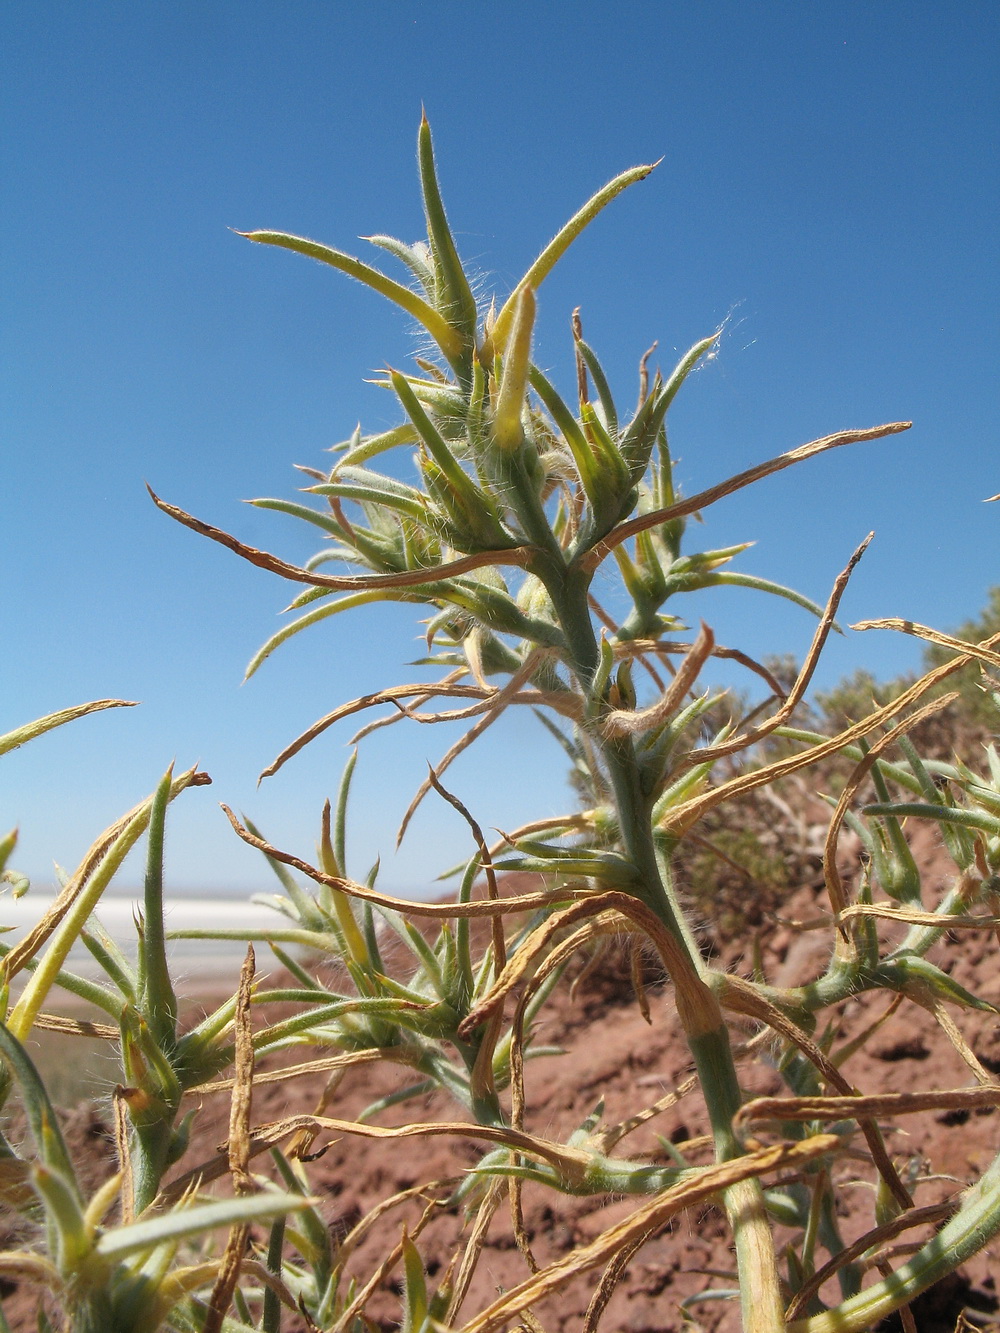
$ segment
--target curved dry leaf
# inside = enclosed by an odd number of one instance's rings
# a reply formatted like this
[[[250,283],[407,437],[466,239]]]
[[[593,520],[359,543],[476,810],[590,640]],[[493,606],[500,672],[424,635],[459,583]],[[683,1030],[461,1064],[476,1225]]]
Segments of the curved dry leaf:
[[[986,662],[995,667],[1000,668],[1000,654],[992,650],[992,646],[1000,641],[1000,634],[993,635],[978,643],[972,643],[912,621],[899,618],[885,618],[858,622],[850,627],[855,630],[862,631],[873,629],[889,629],[912,635],[944,648],[952,649],[967,656]]]
[[[525,567],[533,554],[531,548],[521,546],[479,552],[433,567],[390,574],[331,576],[291,564],[271,554],[248,545],[225,531],[196,518],[185,511],[161,499],[147,484],[147,490],[157,507],[184,526],[226,547],[250,563],[289,580],[313,586],[344,590],[385,589],[419,586],[453,577],[484,566],[507,565]]]
[[[427,903],[394,897],[371,890],[353,881],[326,874],[292,854],[284,852],[249,832],[227,805],[221,804],[222,808],[234,830],[242,840],[272,858],[299,871],[314,881],[380,907],[410,915],[448,919],[500,915],[515,912],[529,911],[574,899],[593,898],[594,890],[563,888],[547,892],[512,896],[504,899],[469,902]]]
[[[744,1104],[733,1121],[741,1127],[767,1120],[795,1121],[856,1119],[860,1117],[893,1116],[929,1111],[976,1110],[1000,1106],[1000,1083],[984,1087],[842,1096],[785,1098],[775,1097],[756,1098]]]
[[[952,1214],[958,1206],[956,1200],[949,1200],[942,1203],[908,1211],[888,1222],[869,1231],[837,1254],[801,1287],[786,1310],[786,1319],[790,1320],[801,1314],[827,1281],[844,1267],[858,1259],[869,1250],[884,1245],[906,1231],[924,1225],[935,1225]]]
[[[841,827],[856,793],[883,752],[920,722],[940,711],[959,696],[952,692],[932,701],[893,727],[884,735],[873,742],[867,752],[854,768],[841,794],[828,828],[824,846],[824,878],[832,909],[839,922],[849,909],[837,861],[837,846]],[[899,711],[897,699],[896,716]]]
[[[696,682],[705,662],[712,653],[714,646],[714,636],[710,628],[702,621],[700,633],[682,660],[670,684],[656,703],[643,710],[616,709],[605,715],[600,724],[606,736],[637,736],[661,726],[680,708],[686,695]]]
[[[875,535],[870,532],[863,542],[857,547],[846,566],[837,577],[820,621],[814,633],[810,648],[793,684],[777,711],[771,717],[748,732],[716,745],[692,752],[688,757],[692,763],[705,763],[748,748],[765,738],[787,721],[804,696],[834,623],[835,616],[852,573]],[[781,696],[784,692],[777,686],[777,693]]]
[[[807,750],[727,781],[670,811],[661,826],[683,834],[708,811],[724,801],[760,786],[770,784],[835,753],[893,719],[941,681],[965,665],[972,658],[970,653],[934,669],[920,678],[895,700],[848,727],[830,739]]]
[[[704,1168],[639,1208],[630,1217],[603,1232],[595,1241],[579,1248],[508,1291],[462,1328],[461,1333],[493,1333],[527,1306],[561,1288],[579,1274],[610,1261],[625,1248],[631,1246],[640,1238],[649,1238],[678,1214],[745,1180],[759,1177],[775,1169],[797,1168],[838,1149],[840,1141],[835,1135],[821,1134],[795,1144],[786,1143],[754,1152],[738,1159]]]
[[[906,907],[901,904],[897,906],[886,904],[854,904],[840,913],[838,921],[842,922],[857,917],[875,917],[915,925],[923,925],[944,929],[994,929],[1000,926],[1000,916],[976,915],[947,915]]]
[[[755,466],[669,507],[638,516],[620,525],[582,558],[581,566],[588,570],[596,568],[618,545],[641,532],[706,508],[717,501],[766,477],[804,460],[841,446],[873,440],[910,429],[912,422],[896,422],[868,429],[843,431],[820,438]]]

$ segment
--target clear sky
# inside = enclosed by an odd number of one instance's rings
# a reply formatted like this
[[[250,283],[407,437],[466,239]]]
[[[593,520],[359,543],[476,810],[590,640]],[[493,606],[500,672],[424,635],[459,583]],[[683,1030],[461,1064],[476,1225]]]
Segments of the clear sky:
[[[228,831],[217,801],[245,810],[277,844],[311,854],[323,798],[335,790],[351,725],[328,735],[258,789],[255,775],[293,735],[341,700],[405,679],[420,629],[402,608],[335,620],[291,642],[242,688],[242,670],[288,600],[287,586],[172,523],[153,508],[142,485],[253,543],[299,561],[315,547],[289,519],[241,505],[249,496],[295,496],[295,462],[322,466],[361,417],[368,429],[394,423],[390,401],[364,377],[412,354],[412,333],[378,297],[299,257],[247,244],[228,229],[281,228],[360,252],[359,234],[423,235],[414,161],[420,105],[428,107],[448,210],[464,256],[504,295],[550,235],[599,185],[625,167],[663,157],[660,168],[606,211],[543,288],[535,358],[563,377],[570,371],[569,314],[575,305],[624,400],[634,395],[636,358],[657,338],[664,363],[727,320],[720,356],[690,381],[671,416],[679,479],[689,494],[768,456],[837,429],[912,418],[911,433],[824,457],[716,506],[703,532],[711,546],[756,539],[739,568],[791,583],[820,602],[858,540],[877,530],[844,604],[845,620],[896,613],[946,628],[977,612],[1000,570],[997,442],[998,7],[991,2],[749,3],[460,3],[194,1],[12,3],[0,11],[3,214],[2,416],[3,496],[0,730],[84,699],[119,695],[143,706],[85,719],[0,761],[1,819],[23,830],[17,865],[46,885],[54,859],[71,869],[99,831],[151,790],[168,762],[200,762],[215,780],[178,801],[168,835],[168,882],[181,891],[269,887],[269,871]],[[361,759],[350,852],[355,875],[382,849],[385,888],[416,889],[467,848],[457,817],[430,805],[394,859],[394,825],[425,765],[451,742],[441,729],[397,726],[375,736]],[[569,804],[562,763],[528,715],[508,719],[448,779],[485,825],[507,826]],[[696,604],[723,641],[756,653],[803,653],[813,626],[806,612],[755,594],[726,592]],[[818,679],[827,685],[858,664],[889,675],[918,662],[913,641],[850,633],[833,647]]]

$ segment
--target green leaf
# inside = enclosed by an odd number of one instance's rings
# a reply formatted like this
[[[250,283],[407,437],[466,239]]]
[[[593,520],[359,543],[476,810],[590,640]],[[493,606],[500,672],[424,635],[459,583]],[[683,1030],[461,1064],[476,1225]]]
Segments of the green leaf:
[[[610,435],[617,436],[619,427],[617,411],[606,375],[595,353],[583,339],[576,339],[576,346],[593,380],[604,415],[607,429]]]
[[[283,627],[268,639],[257,652],[246,667],[244,681],[249,680],[272,653],[282,644],[303,630],[348,609],[378,601],[393,600],[409,600],[404,596],[393,596],[379,590],[369,590],[347,595],[331,603],[326,603]]]
[[[657,728],[651,729],[642,739],[640,748],[648,766],[655,772],[665,772],[667,758],[687,731],[708,712],[719,703],[721,696],[707,690]]]
[[[272,1222],[269,1238],[267,1257],[267,1269],[280,1281],[282,1274],[282,1256],[284,1241],[285,1223],[284,1216],[280,1216]],[[269,1287],[264,1292],[260,1329],[260,1333],[280,1333],[281,1317],[281,1304],[276,1292]]]
[[[716,333],[698,342],[684,354],[660,392],[657,409],[661,419],[687,377],[700,359],[719,343],[720,332]]]
[[[305,1256],[313,1269],[318,1291],[327,1285],[332,1275],[334,1264],[334,1251],[330,1227],[317,1208],[310,1205],[301,1210],[296,1222],[296,1230],[303,1235],[312,1252]],[[283,1183],[288,1192],[296,1196],[305,1197],[307,1192],[291,1163],[279,1149],[271,1149],[271,1156],[277,1167]]]
[[[684,804],[688,799],[693,798],[711,771],[713,763],[697,764],[689,769],[671,783],[657,796],[652,815],[652,821],[655,828],[665,819],[671,809]]]
[[[450,380],[444,383],[436,379],[430,379],[411,374],[406,377],[417,397],[430,411],[442,430],[454,431],[457,443],[464,438],[467,409],[467,399],[460,387]],[[382,375],[368,382],[392,390],[391,377]]]
[[[662,418],[656,411],[663,385],[658,374],[651,390],[640,403],[632,420],[620,436],[619,447],[633,477],[637,479],[644,474],[654,447],[662,430]],[[669,486],[670,480],[668,476],[659,478],[662,490],[664,481]],[[671,486],[671,492],[665,503],[670,504],[674,499]],[[663,473],[662,467],[657,471]],[[654,473],[654,481],[658,479]]]
[[[371,1103],[362,1110],[357,1116],[358,1123],[367,1123],[386,1110],[411,1100],[415,1097],[422,1096],[435,1090],[436,1084],[435,1079],[430,1078],[409,1084]],[[450,1089],[454,1093],[456,1089]]]
[[[606,501],[628,493],[633,480],[617,445],[602,422],[592,404],[584,402],[581,406],[581,419],[599,460],[602,499]]]
[[[819,618],[823,615],[823,607],[792,589],[765,578],[728,571],[713,571],[704,575],[692,574],[690,589],[718,586],[738,586],[745,587],[780,597],[808,610]]]
[[[155,792],[151,808],[147,841],[147,860],[144,884],[143,949],[144,968],[140,986],[139,1003],[154,1042],[159,1047],[172,1047],[176,1037],[177,1002],[168,967],[163,920],[163,860],[166,811],[169,804],[172,780],[172,766],[167,771]]]
[[[359,466],[344,463],[337,467],[328,482],[320,483],[309,489],[312,493],[356,500],[360,503],[366,501],[380,505],[386,503],[418,520],[426,519],[426,499],[418,489],[387,475]]]
[[[424,409],[406,376],[393,370],[390,374],[393,387],[402,404],[428,451],[456,493],[469,503],[477,503],[483,508],[488,502],[462,467]]]
[[[550,382],[537,366],[532,365],[529,372],[530,384],[542,401],[570,449],[585,493],[592,502],[599,498],[598,467],[589,443],[578,421]]]
[[[921,903],[921,876],[898,819],[892,816],[884,816],[876,825],[884,836],[875,842],[873,862],[879,882],[887,895],[899,901],[919,907]],[[880,766],[876,761],[872,773],[881,799],[888,800],[888,793]],[[867,751],[867,743],[863,742],[861,747]]]
[[[865,806],[863,812],[867,815],[893,815],[899,817],[913,816],[932,819],[945,824],[950,823],[965,828],[979,829],[993,836],[1000,836],[1000,819],[981,811],[912,802],[887,804],[878,803]]]
[[[348,465],[360,464],[371,458],[397,447],[416,443],[419,438],[411,423],[404,423],[385,432],[365,437],[356,444],[352,444],[338,466],[338,470]]]
[[[422,1259],[418,1251],[404,1230],[402,1245],[405,1281],[403,1301],[403,1320],[400,1333],[420,1333],[424,1330],[428,1314],[428,1303],[426,1282]]]
[[[45,1208],[46,1218],[51,1230],[50,1241],[55,1240],[53,1257],[60,1272],[66,1277],[75,1272],[91,1248],[84,1220],[81,1202],[75,1180],[68,1179],[59,1172],[41,1164],[36,1164],[31,1171],[32,1183]]]
[[[330,588],[321,586],[305,587],[282,609],[282,614],[301,609],[319,600],[332,598],[334,590]],[[322,558],[330,555],[329,549],[325,549],[311,558],[311,568],[315,568]],[[355,553],[341,546],[338,558],[345,559],[352,559]],[[302,568],[310,568],[310,562],[306,562]]]
[[[448,534],[448,542],[458,550],[508,549],[518,544],[502,527],[497,509],[491,497],[479,488],[463,468],[421,405],[407,379],[396,371],[391,371],[393,386],[425,445],[428,454],[422,456],[421,465],[429,490],[448,515],[454,530]]]
[[[16,846],[18,838],[18,831],[16,827],[0,840],[0,874],[4,871],[9,858]]]
[[[104,1231],[94,1248],[103,1258],[120,1260],[165,1243],[202,1235],[215,1229],[266,1220],[292,1212],[297,1212],[315,1205],[316,1199],[288,1193],[268,1192],[255,1195],[231,1198],[207,1204],[175,1208],[170,1212]]]
[[[71,707],[45,716],[0,736],[0,755],[13,750],[47,732],[91,713],[112,708],[137,706],[135,702],[115,699],[105,699]]]
[[[534,293],[530,286],[524,286],[521,290],[516,310],[509,353],[504,360],[494,419],[494,438],[497,448],[506,454],[521,448],[524,436],[521,420],[530,369],[531,341],[536,309]]]
[[[95,915],[89,919],[88,928],[81,931],[80,938],[88,950],[119,989],[123,997],[134,1003],[138,994],[138,978],[136,970],[124,952]],[[138,927],[139,919],[134,915],[133,919]]]
[[[621,452],[632,468],[633,478],[644,472],[656,440],[668,410],[679,389],[695,365],[718,341],[717,333],[696,343],[682,358],[666,383],[649,395],[639,409],[621,441]]]
[[[380,234],[359,237],[386,251],[406,265],[421,284],[428,299],[433,301],[435,296],[435,276],[429,261],[429,254],[427,244],[420,242],[411,246],[395,238]]]
[[[391,279],[380,271],[343,252],[295,235],[265,230],[236,233],[253,242],[284,248],[318,260],[354,278],[392,301],[420,322],[435,341],[448,361],[462,358],[464,345],[460,335],[440,313],[414,292]]]
[[[341,539],[346,535],[343,525],[331,514],[300,503],[270,498],[256,498],[247,502],[255,507],[284,513],[312,524],[320,528],[328,534]],[[327,494],[332,493],[327,490],[321,490],[318,486],[307,488],[313,492]]]
[[[263,856],[290,899],[295,912],[288,914],[309,930],[323,931],[327,923],[315,902],[301,886],[287,866],[265,852]],[[254,836],[262,840],[260,830],[253,822],[244,816],[244,823]],[[248,933],[238,938],[251,938]]]
[[[54,984],[101,1009],[117,1022],[121,1011],[121,996],[103,985],[60,969],[56,975]],[[24,965],[24,969],[29,973],[38,969],[38,959],[29,959]],[[0,961],[10,952],[13,946],[0,944]]]
[[[318,1029],[320,1025],[332,1023],[348,1015],[353,1019],[355,1015],[386,1019],[391,1022],[402,1022],[404,1015],[412,1014],[419,1009],[421,1022],[431,1018],[438,1007],[394,998],[375,998],[371,999],[353,999],[320,1007],[274,1024],[255,1033],[254,1041],[255,1049],[261,1051],[272,1048],[301,1033]],[[302,992],[300,998],[308,999],[308,992]]]
[[[892,966],[902,976],[904,984],[915,983],[928,989],[939,998],[963,1007],[997,1014],[997,1007],[971,993],[942,970],[924,958],[910,955],[890,960]],[[947,918],[943,918],[942,925],[946,925]]]
[[[82,1201],[76,1181],[74,1169],[59,1127],[56,1116],[45,1087],[33,1063],[22,1045],[4,1024],[0,1023],[0,1055],[9,1067],[21,1090],[21,1099],[36,1148],[43,1165],[70,1183],[78,1203]]]
[[[163,1049],[156,1040],[144,1016],[126,1005],[121,1014],[121,1030],[122,1052],[128,1081],[135,1084],[159,1104],[142,1110],[129,1108],[133,1123],[144,1128],[153,1124],[158,1130],[164,1122],[163,1105],[177,1105],[181,1091],[178,1075]]]
[[[413,517],[419,518],[426,501],[422,491],[384,472],[377,472],[345,460],[333,470],[328,481],[321,481],[309,489],[316,495],[340,496],[353,500],[353,494],[335,489],[349,485],[356,486],[360,504],[367,500],[370,491],[372,504],[383,504],[387,497],[398,500],[406,500],[416,507],[413,511]],[[420,444],[420,436],[415,427],[410,427],[414,444]]]
[[[466,364],[455,367],[463,380],[468,380],[471,370],[471,354],[475,347],[477,316],[475,299],[459,257],[446,216],[438,185],[430,129],[426,116],[422,116],[418,134],[418,160],[422,193],[437,284],[436,306],[461,338]]]
[[[520,290],[527,286],[537,289],[544,279],[573,242],[605,207],[609,203],[631,184],[645,179],[658,163],[631,168],[616,177],[594,194],[545,247],[531,266],[501,310],[494,325],[492,339],[497,351],[504,352],[511,331]]]
[[[16,1036],[23,1039],[31,1027],[68,954],[108,885],[129,852],[147,827],[152,801],[150,797],[105,834],[105,848],[88,876],[79,893],[55,930],[39,963],[8,1018],[8,1025]],[[170,791],[170,800],[174,798],[195,780],[203,782],[206,775],[198,775],[195,769],[190,769],[173,780]],[[111,833],[117,834],[107,846]]]
[[[634,891],[637,883],[636,871],[633,865],[622,856],[608,851],[590,851],[578,848],[567,848],[526,840],[518,842],[518,853],[505,857],[496,863],[497,871],[526,871],[566,875],[581,875],[594,878],[610,886]]]
[[[346,844],[347,812],[351,786],[358,756],[356,747],[345,765],[338,791],[335,812],[332,849],[337,869],[335,873],[341,876],[346,875]]]

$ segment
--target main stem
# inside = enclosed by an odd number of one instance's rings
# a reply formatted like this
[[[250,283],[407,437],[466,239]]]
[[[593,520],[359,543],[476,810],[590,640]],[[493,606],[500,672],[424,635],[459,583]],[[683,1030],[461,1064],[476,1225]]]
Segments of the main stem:
[[[668,866],[660,862],[653,837],[651,796],[643,790],[641,769],[630,737],[611,737],[597,731],[594,738],[607,767],[613,790],[623,851],[637,872],[639,896],[661,921],[677,945],[673,980],[677,1007],[700,1080],[712,1130],[717,1162],[743,1156],[743,1149],[732,1129],[742,1099],[728,1032],[717,1001],[705,978],[706,967],[670,883]],[[786,1326],[772,1235],[759,1182],[751,1179],[729,1189],[724,1196],[725,1209],[735,1237],[744,1333],[784,1333]],[[568,643],[577,680],[587,696],[592,692],[601,657],[587,600],[588,577],[560,562],[559,567],[539,570]]]

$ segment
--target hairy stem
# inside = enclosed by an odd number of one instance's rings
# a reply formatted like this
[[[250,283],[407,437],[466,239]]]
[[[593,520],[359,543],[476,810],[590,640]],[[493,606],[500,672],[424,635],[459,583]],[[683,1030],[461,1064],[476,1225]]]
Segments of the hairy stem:
[[[727,1028],[692,933],[672,890],[668,867],[658,861],[652,826],[652,797],[643,791],[643,774],[630,736],[609,737],[596,730],[594,737],[611,779],[623,850],[637,872],[636,893],[657,916],[678,945],[672,978],[678,1011],[698,1073],[709,1116],[718,1162],[735,1159],[744,1151],[733,1129],[733,1119],[741,1105],[742,1099]],[[748,1180],[726,1191],[723,1199],[736,1244],[744,1333],[783,1333],[785,1323],[773,1239],[759,1182]],[[589,578],[576,567],[540,571],[573,657],[572,667],[585,694],[592,694],[601,658],[587,599]]]

